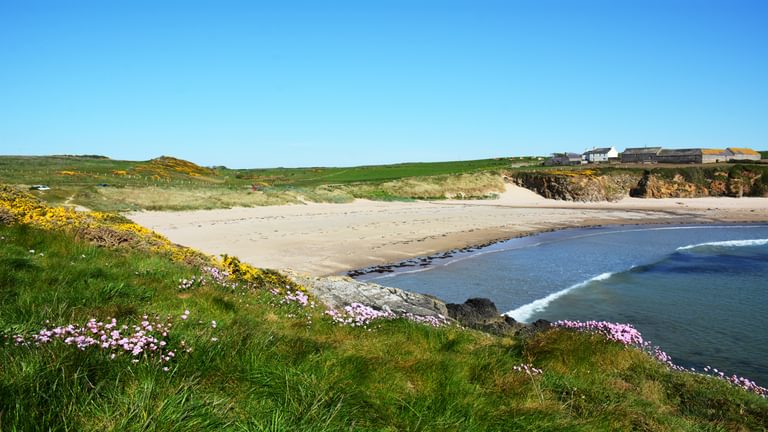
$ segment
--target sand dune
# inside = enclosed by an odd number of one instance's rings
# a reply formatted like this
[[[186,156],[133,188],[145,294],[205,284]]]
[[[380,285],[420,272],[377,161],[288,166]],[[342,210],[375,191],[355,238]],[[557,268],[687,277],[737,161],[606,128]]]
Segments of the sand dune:
[[[331,274],[375,264],[384,264],[416,256],[552,229],[602,224],[761,221],[768,221],[768,198],[625,199],[618,202],[578,203],[546,199],[526,189],[509,184],[506,191],[497,200],[447,201],[404,203],[360,200],[346,204],[316,204],[176,212],[137,212],[127,215],[133,220],[168,237],[172,241],[214,254],[231,254],[257,266],[271,268],[288,268],[317,275]]]

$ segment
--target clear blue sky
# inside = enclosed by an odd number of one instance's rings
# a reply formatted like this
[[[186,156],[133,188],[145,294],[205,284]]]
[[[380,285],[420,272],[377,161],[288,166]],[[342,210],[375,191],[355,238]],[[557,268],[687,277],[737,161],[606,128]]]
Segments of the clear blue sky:
[[[166,153],[202,164],[247,167],[336,165],[468,159],[582,149],[593,146],[748,147],[768,150],[768,1],[721,0],[491,1],[412,0],[292,1],[0,0],[0,154],[104,154],[117,159],[146,160]]]

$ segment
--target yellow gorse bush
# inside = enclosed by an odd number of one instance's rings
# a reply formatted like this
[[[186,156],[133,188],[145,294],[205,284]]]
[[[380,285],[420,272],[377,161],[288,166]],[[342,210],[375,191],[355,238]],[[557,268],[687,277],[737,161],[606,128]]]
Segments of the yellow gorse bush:
[[[288,289],[293,291],[298,290],[303,292],[307,291],[304,287],[297,284],[283,275],[275,271],[266,269],[260,269],[242,262],[236,257],[223,255],[219,264],[227,271],[233,280],[244,281],[259,288],[268,287],[274,287],[283,290]]]
[[[145,164],[132,168],[132,171],[137,174],[150,175],[153,179],[157,180],[170,178],[173,173],[183,174],[194,177],[212,176],[216,174],[213,170],[199,166],[191,162],[166,156],[164,156],[152,160]]]

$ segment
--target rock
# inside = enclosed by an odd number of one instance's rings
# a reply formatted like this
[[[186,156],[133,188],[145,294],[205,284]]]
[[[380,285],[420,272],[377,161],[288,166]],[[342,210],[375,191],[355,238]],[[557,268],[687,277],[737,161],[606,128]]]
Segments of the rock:
[[[640,177],[634,174],[595,175],[592,170],[573,170],[558,172],[524,172],[518,173],[511,179],[515,184],[533,191],[542,196],[549,199],[572,201],[592,202],[599,201],[617,201],[627,196],[631,188],[636,186]]]
[[[462,304],[447,304],[434,297],[376,284],[357,281],[349,277],[340,276],[314,277],[284,269],[283,274],[295,282],[305,287],[314,297],[335,310],[356,302],[380,310],[390,311],[399,315],[410,313],[415,315],[448,317],[457,321],[463,326],[493,334],[509,336],[516,335],[528,336],[549,327],[549,321],[540,320],[528,325],[516,322],[512,317],[501,315],[492,301],[485,298],[471,298]]]
[[[712,196],[726,196],[731,197],[754,196],[758,197],[767,195],[766,185],[762,179],[763,174],[757,168],[735,165],[726,172],[717,168],[705,168],[699,167],[681,168],[679,172],[670,174],[661,172],[646,170],[637,185],[630,190],[630,196],[642,198],[694,198]]]
[[[465,325],[487,324],[501,320],[501,317],[494,303],[490,300],[486,298],[470,298],[462,304],[446,304],[448,311],[448,316]]]
[[[389,310],[396,314],[401,315],[408,313],[425,316],[448,316],[448,311],[444,302],[432,296],[405,291],[397,288],[387,287],[372,283],[361,282],[345,276],[314,277],[284,270],[284,274],[297,283],[307,288],[310,293],[330,308],[339,309],[353,303],[360,303],[381,310]]]
[[[513,318],[501,315],[492,301],[486,298],[471,298],[462,304],[446,304],[448,311],[448,316],[458,321],[463,326],[490,333],[500,335],[512,335],[516,333],[526,325],[516,322]]]
[[[545,320],[538,320],[531,324],[518,323],[514,318],[499,313],[494,303],[490,300],[486,298],[471,298],[462,304],[446,304],[448,311],[448,316],[454,319],[464,326],[489,333],[498,335],[527,337],[550,327],[550,323]]]

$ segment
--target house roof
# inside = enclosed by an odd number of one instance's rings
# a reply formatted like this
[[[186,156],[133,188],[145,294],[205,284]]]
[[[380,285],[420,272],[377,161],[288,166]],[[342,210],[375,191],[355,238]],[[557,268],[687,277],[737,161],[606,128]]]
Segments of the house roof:
[[[702,149],[702,154],[707,155],[723,155],[725,154],[725,150],[721,149]]]
[[[659,152],[659,156],[697,156],[702,154],[702,149],[664,149]]]
[[[657,154],[663,148],[659,147],[644,147],[642,148],[628,148],[622,153],[625,154]]]
[[[737,148],[729,147],[731,148],[726,149],[735,154],[748,155],[760,155],[760,153],[754,150],[747,148]]]
[[[585,155],[594,154],[606,154],[610,152],[613,148],[595,148],[584,153]]]

